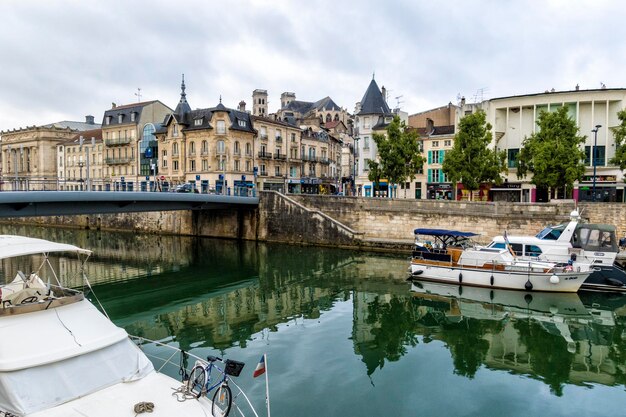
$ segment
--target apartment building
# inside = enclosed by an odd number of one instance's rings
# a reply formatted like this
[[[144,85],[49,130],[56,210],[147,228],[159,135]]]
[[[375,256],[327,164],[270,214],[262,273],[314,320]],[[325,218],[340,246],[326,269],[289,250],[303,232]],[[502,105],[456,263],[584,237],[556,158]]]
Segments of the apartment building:
[[[57,146],[57,184],[59,190],[83,190],[102,191],[104,188],[103,174],[104,162],[104,146],[102,138],[102,129],[95,129],[82,132],[77,134],[72,138],[58,145]]]

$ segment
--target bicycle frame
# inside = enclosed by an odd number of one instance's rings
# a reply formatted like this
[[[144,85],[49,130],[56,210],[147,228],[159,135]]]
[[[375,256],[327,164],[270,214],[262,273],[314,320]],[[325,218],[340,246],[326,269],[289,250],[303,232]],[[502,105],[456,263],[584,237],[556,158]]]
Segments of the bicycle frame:
[[[206,366],[203,365],[204,361],[197,361],[195,365],[201,365],[204,369],[206,373],[206,381],[204,385],[205,395],[208,396],[208,393],[224,383],[228,384],[228,378],[226,373],[218,368],[218,367],[214,365],[214,361],[206,362]],[[211,380],[211,376],[212,370],[214,366],[222,372],[222,378],[216,383],[212,386],[209,387]]]

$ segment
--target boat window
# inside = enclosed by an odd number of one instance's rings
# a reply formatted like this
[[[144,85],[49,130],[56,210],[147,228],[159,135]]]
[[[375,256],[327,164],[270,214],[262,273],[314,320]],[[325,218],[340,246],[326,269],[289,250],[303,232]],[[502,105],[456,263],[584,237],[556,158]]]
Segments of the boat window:
[[[490,248],[501,249],[505,249],[506,247],[504,243],[497,242],[493,242],[487,247]]]
[[[603,227],[590,228],[594,225],[590,225],[585,227],[581,227],[577,229],[572,239],[572,245],[575,247],[581,247],[586,250],[594,251],[613,252],[618,252],[617,242],[614,230]]]
[[[523,246],[522,244],[512,243],[511,246],[513,250],[517,256],[522,256],[523,254]]]
[[[526,248],[526,256],[537,257],[540,255],[541,255],[542,251],[538,246],[534,245],[527,245]]]
[[[566,225],[562,224],[564,225],[560,225],[552,227],[546,227],[535,236],[539,239],[546,240],[558,240],[566,226]]]

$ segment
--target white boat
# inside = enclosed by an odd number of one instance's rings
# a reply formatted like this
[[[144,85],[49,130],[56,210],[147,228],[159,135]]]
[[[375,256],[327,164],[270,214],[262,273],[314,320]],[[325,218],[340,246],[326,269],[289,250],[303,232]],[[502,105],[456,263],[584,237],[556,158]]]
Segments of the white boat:
[[[155,370],[154,365],[123,329],[115,325],[88,300],[81,291],[63,287],[63,278],[56,275],[48,254],[61,252],[77,254],[83,267],[91,252],[75,246],[26,237],[0,235],[0,260],[29,255],[40,255],[41,265],[35,272],[26,274],[19,272],[13,281],[1,286],[0,321],[0,332],[3,336],[0,342],[0,416],[41,417],[129,417],[148,412],[150,416],[186,417],[214,415],[211,400],[205,396],[190,396],[186,384]],[[228,382],[239,399],[244,398],[255,416],[253,406],[230,378]],[[47,283],[39,277],[48,269],[57,283]],[[233,402],[230,415],[244,415],[240,405]]]
[[[614,226],[605,224],[591,224],[583,223],[580,214],[575,210],[570,215],[570,222],[546,227],[535,236],[513,235],[508,235],[507,238],[516,256],[520,259],[565,263],[572,259],[593,265],[593,271],[583,284],[582,288],[595,290],[626,291],[626,272],[616,261],[619,248]],[[504,236],[496,236],[488,246],[489,248],[506,249],[506,244]]]
[[[416,241],[410,268],[411,275],[420,279],[474,286],[532,291],[561,292],[576,292],[584,281],[592,271],[590,264],[573,261],[566,263],[560,263],[520,259],[508,248],[504,249],[480,247],[468,247],[467,239],[476,234],[451,230],[431,229],[415,229],[416,236],[428,235],[434,239],[434,243]]]

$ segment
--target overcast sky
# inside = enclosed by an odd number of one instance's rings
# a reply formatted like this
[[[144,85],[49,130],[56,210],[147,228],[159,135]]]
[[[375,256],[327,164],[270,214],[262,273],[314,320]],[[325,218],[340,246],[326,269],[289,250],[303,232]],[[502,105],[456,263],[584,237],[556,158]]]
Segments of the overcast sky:
[[[278,108],[282,91],[295,92],[298,100],[315,101],[328,95],[352,113],[374,74],[377,82],[389,90],[389,103],[411,114],[457,101],[459,93],[472,102],[477,97],[490,98],[540,92],[553,88],[560,90],[599,88],[602,81],[609,88],[626,87],[626,6],[619,0],[500,1],[354,0],[269,0],[170,1],[148,0],[0,0],[0,130],[64,120],[82,120],[91,113],[99,123],[112,102],[123,105],[137,101],[137,88],[141,88],[141,101],[157,99],[174,109],[179,99],[181,74],[185,74],[188,101],[193,108],[214,107],[222,96],[224,105],[235,108],[242,98],[251,106],[251,93],[255,88],[268,89],[270,113]]]

